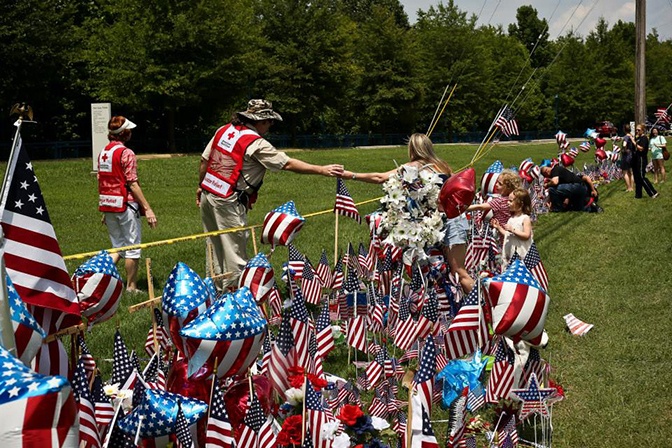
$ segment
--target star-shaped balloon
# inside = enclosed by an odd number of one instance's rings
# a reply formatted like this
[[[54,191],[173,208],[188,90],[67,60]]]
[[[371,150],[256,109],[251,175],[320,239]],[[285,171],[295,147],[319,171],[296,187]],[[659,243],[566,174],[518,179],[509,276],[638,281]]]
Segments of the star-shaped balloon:
[[[484,199],[489,195],[493,194],[495,190],[496,183],[500,173],[503,171],[504,167],[501,161],[497,160],[491,165],[486,170],[482,177],[481,182],[481,194]]]
[[[484,280],[492,308],[492,316],[494,333],[508,336],[516,341],[523,339],[537,346],[541,341],[550,299],[546,292],[519,258],[512,262],[504,273]]]
[[[102,251],[78,267],[72,277],[72,282],[77,295],[82,315],[86,317],[89,327],[96,323],[104,322],[109,319],[116,313],[124,287],[121,277],[110,255],[106,251]]]
[[[184,356],[186,352],[179,332],[184,326],[206,310],[212,302],[208,289],[201,279],[199,275],[183,262],[178,262],[171,272],[164,288],[162,299],[162,307],[164,322],[167,326],[173,343]]]
[[[192,375],[206,365],[211,372],[217,362],[217,377],[226,377],[245,372],[250,365],[255,361],[260,352],[266,332],[267,322],[262,315],[248,287],[242,287],[233,294],[227,294],[182,329],[180,333],[186,340],[186,345],[189,362],[188,376]]]
[[[202,401],[158,389],[144,389],[145,398],[133,411],[118,422],[119,427],[127,434],[135,435],[140,425],[140,438],[154,438],[175,433],[178,408],[178,401],[188,425],[192,425],[205,415],[208,407],[206,403]]]
[[[270,244],[274,247],[280,245],[285,246],[293,241],[296,234],[302,227],[306,220],[299,214],[293,201],[290,201],[266,214],[262,228],[261,242],[264,244]]]
[[[523,404],[520,411],[520,419],[522,420],[526,419],[529,415],[536,413],[542,416],[549,416],[548,404],[547,402],[548,398],[555,394],[556,390],[555,388],[541,388],[538,381],[536,374],[532,373],[529,380],[526,388],[520,389],[512,389],[509,394],[519,399]]]

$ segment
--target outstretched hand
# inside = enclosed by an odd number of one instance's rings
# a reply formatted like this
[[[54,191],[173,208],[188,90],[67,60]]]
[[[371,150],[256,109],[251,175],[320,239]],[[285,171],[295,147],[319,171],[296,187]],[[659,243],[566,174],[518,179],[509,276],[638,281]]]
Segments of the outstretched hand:
[[[324,166],[325,170],[326,171],[325,176],[330,177],[340,177],[343,175],[344,169],[343,165],[339,164],[329,164],[331,165],[326,165]]]

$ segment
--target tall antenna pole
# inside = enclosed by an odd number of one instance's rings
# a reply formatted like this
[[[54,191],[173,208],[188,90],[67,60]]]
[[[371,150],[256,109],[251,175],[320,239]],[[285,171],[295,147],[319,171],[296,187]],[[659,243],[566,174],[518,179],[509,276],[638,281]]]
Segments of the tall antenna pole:
[[[636,59],[635,64],[636,68],[635,79],[635,119],[636,123],[644,123],[646,119],[646,87],[645,80],[646,68],[645,64],[646,42],[646,0],[636,0],[635,22],[636,30]]]

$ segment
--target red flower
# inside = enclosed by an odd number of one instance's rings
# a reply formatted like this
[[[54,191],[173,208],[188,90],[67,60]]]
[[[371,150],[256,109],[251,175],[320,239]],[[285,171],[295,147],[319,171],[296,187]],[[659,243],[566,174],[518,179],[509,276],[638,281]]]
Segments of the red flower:
[[[338,417],[342,422],[349,426],[354,426],[356,423],[358,418],[364,415],[362,411],[358,406],[354,405],[344,405],[341,409],[340,413]]]
[[[283,423],[281,430],[278,434],[277,438],[277,442],[279,445],[286,446],[290,444],[299,445],[301,444],[302,434],[302,415],[294,415],[287,417]]]
[[[564,398],[565,396],[564,390],[562,386],[549,379],[549,387],[556,389],[556,392],[557,396]]]

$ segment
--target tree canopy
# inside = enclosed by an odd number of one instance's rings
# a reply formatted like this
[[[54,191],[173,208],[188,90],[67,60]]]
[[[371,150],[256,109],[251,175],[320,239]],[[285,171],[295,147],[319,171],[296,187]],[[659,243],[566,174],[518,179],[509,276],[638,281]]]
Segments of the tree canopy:
[[[10,0],[0,5],[0,57],[4,68],[0,83],[0,111],[7,113],[14,102],[31,103],[42,126],[33,131],[33,140],[84,140],[90,138],[89,103],[112,102],[114,113],[122,113],[145,125],[137,130],[144,139],[157,141],[154,151],[199,151],[184,141],[206,141],[214,129],[228,120],[232,112],[243,109],[249,98],[266,97],[285,118],[273,131],[294,137],[303,134],[409,133],[428,130],[446,87],[457,88],[434,131],[449,134],[486,130],[503,104],[510,104],[522,130],[582,130],[603,119],[619,124],[633,119],[635,24],[621,21],[611,25],[602,19],[583,37],[572,30],[551,40],[547,22],[531,5],[521,6],[506,32],[502,26],[478,25],[478,18],[461,10],[452,0],[418,11],[416,23],[410,24],[400,0],[158,0],[150,3],[137,0],[63,0],[39,3]],[[672,57],[672,40],[661,40],[655,30],[647,38],[647,106],[650,112],[669,103],[672,80],[667,73]],[[0,138],[7,143],[12,133],[9,125],[0,127]]]

